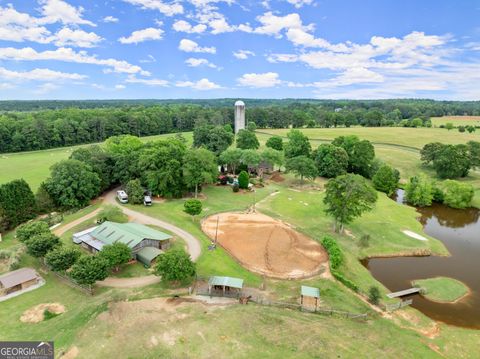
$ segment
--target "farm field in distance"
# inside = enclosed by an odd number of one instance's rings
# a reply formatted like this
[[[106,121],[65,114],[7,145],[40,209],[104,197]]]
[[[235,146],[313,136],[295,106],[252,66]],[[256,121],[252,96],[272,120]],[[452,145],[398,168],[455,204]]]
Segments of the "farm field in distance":
[[[434,127],[438,127],[445,124],[450,122],[451,123],[456,127],[461,126],[466,126],[470,125],[475,126],[480,126],[480,116],[445,116],[441,117],[432,117],[431,120],[432,124]]]

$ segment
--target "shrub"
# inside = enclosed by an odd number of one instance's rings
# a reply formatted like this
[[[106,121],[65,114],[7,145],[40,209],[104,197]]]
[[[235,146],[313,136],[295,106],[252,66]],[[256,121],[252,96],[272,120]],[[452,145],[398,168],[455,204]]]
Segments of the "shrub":
[[[343,284],[347,287],[351,289],[356,292],[358,292],[359,291],[359,287],[352,281],[347,278],[342,274],[335,270],[332,270],[331,272],[334,277]]]
[[[34,222],[27,223],[22,225],[17,229],[16,234],[17,239],[21,242],[25,242],[31,238],[37,235],[45,233],[49,233],[49,227],[47,223],[42,221],[38,221]]]
[[[406,195],[406,199],[407,203],[417,206],[423,207],[431,205],[433,198],[433,188],[432,184],[426,177],[422,176],[413,176],[410,180],[405,189]]]
[[[156,275],[161,276],[163,280],[170,281],[183,281],[188,280],[194,277],[196,273],[195,263],[191,259],[189,254],[182,249],[174,249],[160,255],[157,260],[157,264],[155,270]]]
[[[343,255],[341,250],[337,243],[333,238],[327,236],[323,238],[322,242],[321,242],[323,246],[327,251],[329,255],[331,269],[337,269],[343,262]]]
[[[374,286],[370,287],[369,290],[368,297],[371,304],[377,305],[379,304],[380,296],[380,291],[378,287]]]
[[[238,178],[238,182],[239,188],[244,189],[248,189],[249,181],[249,176],[247,172],[243,171],[239,174]]]
[[[200,214],[202,211],[202,203],[200,200],[196,199],[189,199],[184,202],[184,210],[185,212],[193,217]]]
[[[43,257],[49,252],[55,248],[61,245],[60,240],[58,237],[51,233],[42,233],[31,238],[25,242],[27,248],[27,252],[31,255],[38,258]]]
[[[470,206],[475,192],[473,186],[469,184],[456,181],[452,180],[448,180],[443,183],[444,195],[443,202],[448,206],[454,208],[466,208]]]

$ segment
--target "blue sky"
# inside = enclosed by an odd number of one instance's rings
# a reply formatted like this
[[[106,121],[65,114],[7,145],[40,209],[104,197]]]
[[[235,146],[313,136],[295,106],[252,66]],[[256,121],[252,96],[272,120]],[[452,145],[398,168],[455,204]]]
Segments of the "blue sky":
[[[220,97],[299,98],[424,98],[480,101],[480,2],[476,0],[369,1],[315,0],[244,1],[240,0],[123,0],[109,1],[51,0],[0,1],[0,99],[92,99],[121,98],[216,98]]]

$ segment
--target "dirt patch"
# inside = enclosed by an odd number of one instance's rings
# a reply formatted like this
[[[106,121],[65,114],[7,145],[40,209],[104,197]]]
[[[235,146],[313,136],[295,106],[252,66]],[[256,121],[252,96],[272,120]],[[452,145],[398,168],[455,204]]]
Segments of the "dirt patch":
[[[74,359],[78,357],[79,353],[79,349],[75,346],[73,346],[64,354],[59,358],[62,359]]]
[[[328,257],[324,249],[319,243],[296,231],[288,225],[280,221],[259,213],[223,213],[206,218],[202,224],[203,231],[214,241],[217,232],[218,243],[224,248],[244,266],[254,272],[270,277],[284,279],[290,279],[310,277],[328,269]]]
[[[283,176],[281,176],[281,174],[277,172],[273,174],[270,178],[270,180],[271,180],[278,183],[283,182],[285,180]]]
[[[19,320],[25,323],[36,323],[40,322],[44,320],[44,315],[45,309],[52,313],[57,314],[61,314],[65,312],[65,308],[62,304],[58,303],[42,303],[24,312]]]

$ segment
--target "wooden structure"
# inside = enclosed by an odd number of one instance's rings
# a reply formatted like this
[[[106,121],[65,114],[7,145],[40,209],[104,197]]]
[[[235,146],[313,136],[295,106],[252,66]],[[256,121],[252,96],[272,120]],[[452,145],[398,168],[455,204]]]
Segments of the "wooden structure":
[[[222,296],[235,297],[240,297],[243,287],[243,279],[228,277],[214,276],[209,278],[208,285],[208,292],[211,297],[214,294],[222,294]]]
[[[387,297],[390,298],[395,298],[405,296],[412,294],[419,293],[422,291],[422,288],[414,287],[412,288],[400,291],[387,294]]]
[[[39,283],[41,278],[35,270],[31,268],[22,268],[17,270],[4,274],[0,276],[0,296],[6,295],[29,288],[30,287]]]
[[[315,300],[315,308],[319,307],[318,306],[318,300],[320,297],[320,291],[319,289],[314,287],[304,286],[302,284],[301,289],[301,304],[303,307],[304,303],[304,299],[305,297],[314,298]]]
[[[92,253],[96,253],[102,250],[103,246],[118,243],[125,243],[131,250],[132,254],[132,258],[139,260],[146,265],[150,265],[153,260],[164,250],[168,249],[170,246],[171,235],[155,230],[147,226],[135,223],[118,223],[107,221],[98,226],[73,235],[73,241]]]

